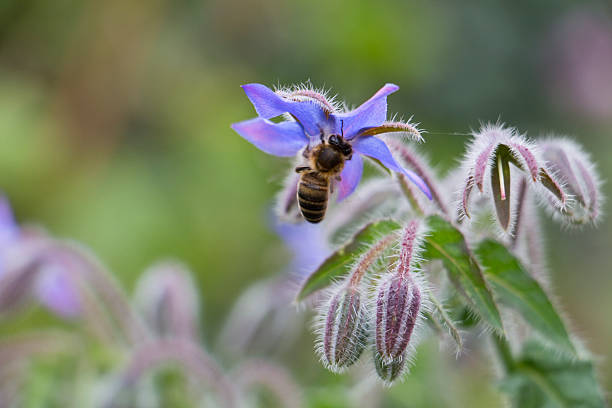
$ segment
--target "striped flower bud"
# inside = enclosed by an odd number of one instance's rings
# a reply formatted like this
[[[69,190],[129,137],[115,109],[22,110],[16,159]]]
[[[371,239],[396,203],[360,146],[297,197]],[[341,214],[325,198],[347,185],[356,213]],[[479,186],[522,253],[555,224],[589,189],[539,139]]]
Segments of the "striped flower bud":
[[[320,310],[316,323],[318,338],[317,351],[323,364],[333,372],[340,372],[356,362],[365,348],[368,335],[369,322],[367,310],[368,301],[363,282],[364,277],[372,265],[395,240],[395,234],[389,234],[378,241],[361,257],[347,278],[331,288],[328,292],[329,297]]]
[[[317,348],[321,360],[326,367],[334,372],[340,372],[357,361],[364,349],[367,336],[367,316],[365,306],[365,298],[359,286],[352,286],[344,283],[336,287],[319,318],[324,321],[321,332],[322,338]]]
[[[548,164],[563,184],[566,191],[574,198],[563,211],[554,213],[564,222],[576,225],[585,224],[590,222],[595,223],[600,219],[602,194],[600,190],[601,182],[595,166],[589,156],[578,144],[571,140],[562,138],[554,138],[542,143],[542,153]]]
[[[398,376],[402,369],[406,352],[419,316],[422,300],[421,290],[417,281],[410,273],[418,240],[418,221],[411,221],[404,231],[397,269],[393,272],[383,276],[378,286],[376,298],[375,331],[375,363],[380,376],[385,381],[391,381]]]
[[[385,360],[389,360],[400,358],[408,345],[417,320],[421,302],[421,293],[411,276],[397,273],[387,277],[383,280],[378,290],[376,316],[376,346],[378,351]]]

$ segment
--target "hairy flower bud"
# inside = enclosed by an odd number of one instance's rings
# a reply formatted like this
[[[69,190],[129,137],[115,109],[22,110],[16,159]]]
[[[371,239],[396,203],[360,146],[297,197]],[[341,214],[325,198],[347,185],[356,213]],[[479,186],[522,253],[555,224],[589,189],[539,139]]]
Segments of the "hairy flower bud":
[[[320,339],[317,349],[322,362],[329,369],[334,372],[340,372],[357,361],[364,349],[367,335],[367,317],[365,305],[365,299],[360,286],[348,285],[346,281],[332,290],[332,295],[320,314],[319,318],[321,322],[320,329]]]
[[[539,153],[537,146],[513,128],[508,128],[498,124],[489,124],[482,127],[474,136],[463,161],[465,180],[459,195],[459,209],[462,216],[471,218],[469,210],[471,197],[475,187],[490,198],[492,208],[495,212],[501,232],[505,234],[512,232],[517,217],[515,193],[511,181],[512,173],[510,163],[517,170],[521,171],[539,195],[545,198],[547,202],[564,211],[566,204],[566,196],[555,176],[550,173]],[[490,189],[485,181],[490,177]]]
[[[421,291],[416,281],[410,274],[413,258],[413,253],[416,247],[418,222],[413,221],[406,227],[402,240],[399,261],[396,271],[388,274],[382,278],[377,290],[376,301],[375,328],[375,346],[378,357],[387,363],[402,359],[409,343],[418,318],[421,305]]]
[[[317,351],[324,365],[332,371],[339,372],[356,362],[364,349],[368,335],[368,318],[367,311],[368,301],[363,282],[363,278],[373,264],[395,240],[395,233],[383,237],[366,252],[362,256],[353,268],[351,273],[346,279],[335,285],[328,291],[329,297],[320,310],[316,323],[316,328],[318,332],[318,340]]]
[[[218,338],[218,347],[232,356],[243,355],[268,354],[289,348],[300,334],[304,316],[301,310],[289,306],[294,297],[294,281],[292,277],[280,276],[269,280],[257,282],[249,287],[238,297],[224,323]]]
[[[59,251],[53,249],[54,240],[41,231],[19,227],[18,232],[11,241],[0,247],[0,312],[14,309],[22,303],[29,300],[35,300],[60,317],[70,319],[75,318],[82,314],[82,296],[78,280],[79,272],[70,261]]]
[[[564,185],[564,189],[574,198],[562,212],[556,212],[564,222],[577,225],[591,222],[595,223],[599,220],[602,195],[600,191],[601,182],[597,171],[588,154],[576,143],[568,139],[554,138],[542,144],[542,153],[551,168]]]
[[[152,330],[159,336],[184,337],[193,339],[198,337],[199,300],[191,274],[187,267],[176,261],[163,261],[155,264],[146,270],[139,280],[137,284],[134,296],[135,305],[142,314]]]
[[[410,275],[397,273],[385,278],[378,289],[376,309],[376,347],[382,358],[388,361],[401,357],[408,345],[417,320],[421,303],[421,292]]]

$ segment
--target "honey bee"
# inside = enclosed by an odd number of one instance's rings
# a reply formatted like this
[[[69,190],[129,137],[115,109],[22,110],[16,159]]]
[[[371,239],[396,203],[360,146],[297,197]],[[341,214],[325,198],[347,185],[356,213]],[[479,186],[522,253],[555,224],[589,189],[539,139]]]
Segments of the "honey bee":
[[[326,210],[333,179],[338,180],[346,161],[352,158],[352,146],[344,139],[342,129],[340,134],[333,134],[326,139],[321,131],[321,143],[311,149],[307,148],[304,153],[309,165],[296,167],[296,172],[300,174],[297,191],[297,201],[301,212],[306,221],[313,223],[317,223],[323,220]]]

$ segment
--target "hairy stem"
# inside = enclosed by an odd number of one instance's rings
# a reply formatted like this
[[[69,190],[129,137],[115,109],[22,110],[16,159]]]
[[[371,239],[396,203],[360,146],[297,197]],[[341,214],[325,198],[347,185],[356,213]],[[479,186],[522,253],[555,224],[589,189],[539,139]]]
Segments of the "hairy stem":
[[[352,273],[349,282],[349,287],[355,288],[358,286],[366,272],[372,264],[382,253],[396,238],[394,234],[389,234],[380,240],[371,248],[364,255],[361,259]]]

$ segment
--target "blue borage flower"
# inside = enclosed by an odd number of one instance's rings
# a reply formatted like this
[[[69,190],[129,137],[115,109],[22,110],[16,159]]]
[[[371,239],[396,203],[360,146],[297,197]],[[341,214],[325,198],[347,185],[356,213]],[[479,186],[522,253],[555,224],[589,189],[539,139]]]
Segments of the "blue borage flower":
[[[403,168],[396,162],[384,141],[374,136],[381,133],[400,132],[406,133],[418,140],[422,140],[420,133],[416,128],[408,123],[387,121],[387,96],[400,88],[395,84],[387,84],[360,106],[352,110],[341,110],[321,93],[308,89],[281,90],[276,92],[261,84],[247,84],[242,87],[255,108],[259,117],[249,120],[233,124],[232,128],[241,136],[266,153],[278,156],[294,156],[305,147],[320,143],[320,135],[343,134],[345,140],[349,142],[356,153],[346,162],[338,186],[338,200],[344,199],[354,191],[362,177],[363,165],[362,155],[376,160],[390,170],[404,174],[431,199],[431,194],[428,186],[418,175],[411,171]],[[276,123],[268,120],[288,113],[292,119]]]

